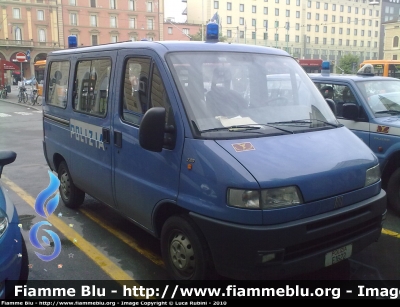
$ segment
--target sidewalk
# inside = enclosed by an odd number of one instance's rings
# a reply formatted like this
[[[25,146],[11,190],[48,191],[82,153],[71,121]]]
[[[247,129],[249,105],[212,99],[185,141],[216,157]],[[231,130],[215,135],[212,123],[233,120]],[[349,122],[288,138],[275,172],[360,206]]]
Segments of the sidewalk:
[[[36,105],[33,106],[28,103],[18,103],[18,86],[16,85],[12,85],[11,87],[11,91],[12,92],[8,93],[7,98],[0,98],[0,101],[4,102],[8,102],[14,104],[20,105],[38,110],[39,111],[43,110],[42,109],[42,106]],[[31,91],[30,90],[30,86],[27,86],[27,90]],[[41,99],[41,97],[37,98],[40,99]]]

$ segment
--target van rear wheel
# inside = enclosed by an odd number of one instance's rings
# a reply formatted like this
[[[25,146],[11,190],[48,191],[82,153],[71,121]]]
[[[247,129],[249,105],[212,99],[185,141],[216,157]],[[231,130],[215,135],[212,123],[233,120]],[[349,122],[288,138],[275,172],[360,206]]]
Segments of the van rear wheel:
[[[66,207],[73,209],[78,208],[83,202],[85,197],[85,193],[74,185],[69,170],[65,161],[60,163],[58,170],[58,177],[60,181],[60,189],[59,187],[61,197]]]
[[[387,193],[388,203],[391,209],[396,212],[397,215],[400,215],[400,168],[399,168],[392,174],[388,182],[387,189]]]
[[[162,229],[161,238],[161,252],[168,272],[173,279],[178,280],[204,280],[209,279],[214,276],[214,271],[210,251],[202,234],[195,223],[187,215],[171,216],[165,223]]]

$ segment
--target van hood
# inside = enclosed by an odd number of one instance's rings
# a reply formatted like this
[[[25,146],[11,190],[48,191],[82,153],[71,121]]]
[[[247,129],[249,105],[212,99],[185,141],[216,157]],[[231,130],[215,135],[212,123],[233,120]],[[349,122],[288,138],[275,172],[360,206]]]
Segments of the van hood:
[[[216,142],[229,153],[251,173],[262,189],[288,186],[292,185],[299,186],[305,203],[341,194],[364,187],[366,175],[366,170],[378,164],[378,160],[371,150],[353,133],[345,127],[341,127],[328,130],[312,131],[305,133],[237,140],[217,140]]]

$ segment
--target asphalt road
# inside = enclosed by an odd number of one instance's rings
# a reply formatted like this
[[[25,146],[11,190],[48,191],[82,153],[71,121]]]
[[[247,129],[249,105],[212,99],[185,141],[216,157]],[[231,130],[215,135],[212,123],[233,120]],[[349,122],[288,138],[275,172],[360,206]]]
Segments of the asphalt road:
[[[161,258],[158,240],[154,238],[105,206],[88,196],[79,210],[68,209],[60,202],[54,213],[49,217],[49,221],[61,240],[61,253],[54,261],[44,262],[35,253],[40,252],[29,243],[29,232],[34,224],[45,219],[34,211],[35,200],[39,193],[49,185],[49,169],[44,158],[42,146],[42,114],[41,107],[33,107],[16,103],[11,100],[12,94],[8,99],[0,100],[0,150],[12,150],[18,153],[15,163],[6,166],[3,171],[2,180],[17,208],[22,223],[22,232],[28,247],[30,273],[29,281],[78,280],[127,280],[139,282],[145,280],[169,280]],[[340,264],[320,271],[294,278],[305,280],[400,280],[400,261],[398,256],[400,252],[400,228],[399,217],[389,211],[380,240],[363,251]]]

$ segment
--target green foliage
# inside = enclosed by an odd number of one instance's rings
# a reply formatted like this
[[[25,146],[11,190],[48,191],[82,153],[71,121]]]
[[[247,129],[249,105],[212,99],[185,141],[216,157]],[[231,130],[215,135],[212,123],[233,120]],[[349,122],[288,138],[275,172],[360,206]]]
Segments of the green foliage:
[[[358,69],[360,62],[359,57],[351,54],[347,54],[343,56],[342,56],[339,62],[338,66],[342,69],[343,69],[345,74],[355,74],[358,70]]]

